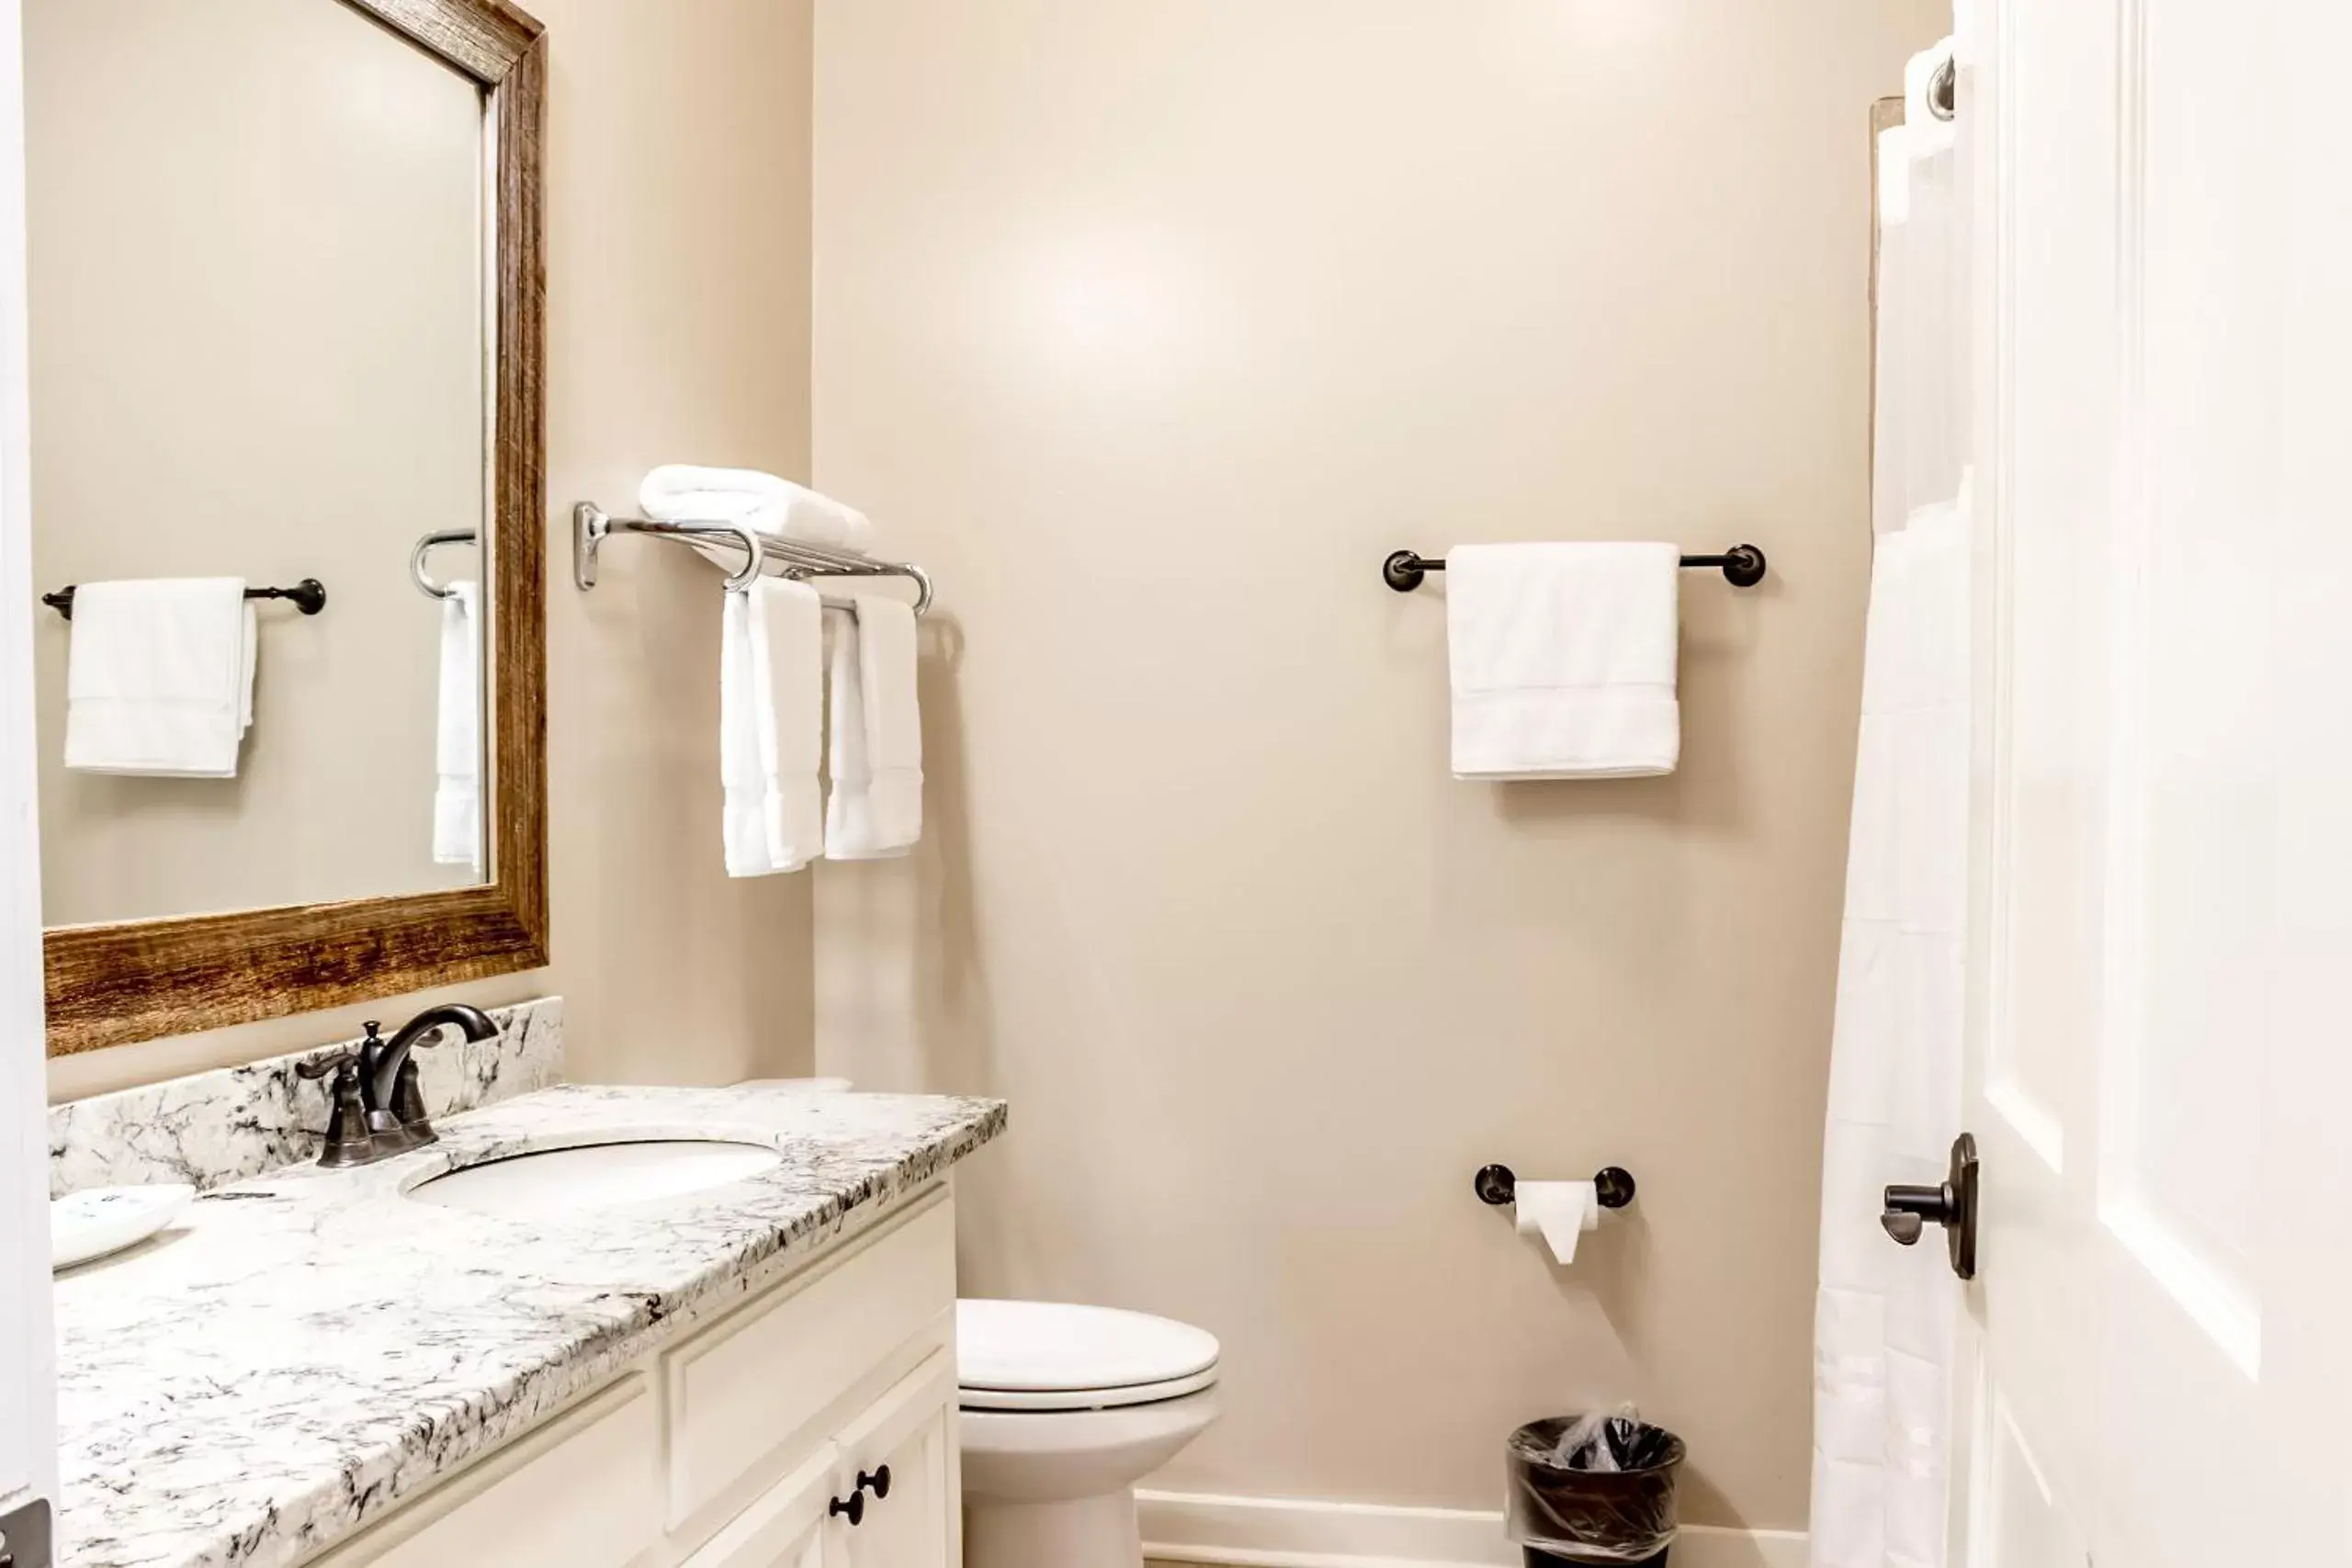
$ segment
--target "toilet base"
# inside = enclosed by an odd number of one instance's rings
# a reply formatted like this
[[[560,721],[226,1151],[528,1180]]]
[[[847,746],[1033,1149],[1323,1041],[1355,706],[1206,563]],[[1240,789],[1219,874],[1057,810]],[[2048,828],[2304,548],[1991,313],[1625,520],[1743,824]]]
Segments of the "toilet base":
[[[1218,1393],[1211,1387],[1180,1397],[1135,1405],[1061,1411],[1001,1411],[965,1407],[958,1416],[965,1524],[964,1568],[1140,1568],[1142,1553],[1133,1486],[1172,1459],[1216,1418]]]
[[[1077,1499],[1025,1502],[967,1498],[965,1509],[964,1568],[1140,1568],[1143,1559],[1136,1502],[1131,1488]]]

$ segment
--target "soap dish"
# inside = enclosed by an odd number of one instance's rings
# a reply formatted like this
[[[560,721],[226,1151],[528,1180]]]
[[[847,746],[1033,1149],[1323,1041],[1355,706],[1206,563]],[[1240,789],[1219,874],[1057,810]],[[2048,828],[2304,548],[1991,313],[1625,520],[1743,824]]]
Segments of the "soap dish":
[[[194,1187],[183,1183],[89,1189],[51,1202],[52,1270],[62,1269],[119,1252],[157,1234],[183,1213],[196,1196]]]

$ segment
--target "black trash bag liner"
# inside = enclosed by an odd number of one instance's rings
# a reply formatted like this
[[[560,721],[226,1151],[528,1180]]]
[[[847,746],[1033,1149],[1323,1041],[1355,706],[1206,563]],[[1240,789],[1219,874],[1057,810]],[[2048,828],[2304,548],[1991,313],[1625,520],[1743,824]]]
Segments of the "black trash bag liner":
[[[1677,1532],[1675,1476],[1687,1453],[1681,1438],[1627,1414],[1604,1417],[1556,1417],[1527,1424],[1512,1433],[1508,1447],[1508,1522],[1510,1538],[1532,1552],[1576,1564],[1641,1564],[1656,1560],[1672,1545]]]

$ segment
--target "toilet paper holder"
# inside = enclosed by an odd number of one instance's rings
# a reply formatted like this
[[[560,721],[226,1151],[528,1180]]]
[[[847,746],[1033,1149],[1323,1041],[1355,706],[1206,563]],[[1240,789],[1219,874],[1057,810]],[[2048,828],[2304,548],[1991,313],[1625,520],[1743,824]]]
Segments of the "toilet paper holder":
[[[1481,1168],[1474,1176],[1474,1192],[1484,1203],[1495,1206],[1509,1206],[1516,1201],[1516,1174],[1508,1167],[1498,1163]],[[1600,1169],[1593,1178],[1597,1201],[1601,1209],[1623,1209],[1633,1201],[1637,1187],[1632,1173],[1613,1166]]]

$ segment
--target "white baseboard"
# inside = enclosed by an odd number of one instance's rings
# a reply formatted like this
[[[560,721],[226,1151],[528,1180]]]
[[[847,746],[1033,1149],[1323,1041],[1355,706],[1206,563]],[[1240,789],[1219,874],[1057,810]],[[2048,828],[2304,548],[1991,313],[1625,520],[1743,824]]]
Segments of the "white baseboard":
[[[1153,1562],[1223,1565],[1227,1568],[1521,1568],[1521,1551],[1507,1540],[1500,1513],[1144,1491],[1137,1495],[1146,1557]],[[1756,1531],[1685,1525],[1671,1552],[1672,1568],[1807,1568],[1807,1536],[1798,1531]]]

